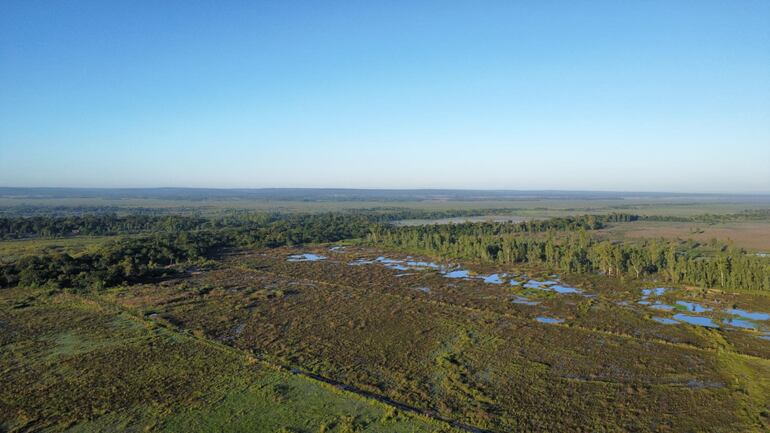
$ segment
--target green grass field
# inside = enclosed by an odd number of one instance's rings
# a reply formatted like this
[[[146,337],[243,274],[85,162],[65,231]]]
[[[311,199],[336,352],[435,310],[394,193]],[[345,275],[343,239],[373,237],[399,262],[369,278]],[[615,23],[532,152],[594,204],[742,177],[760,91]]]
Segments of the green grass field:
[[[396,257],[400,254],[350,246],[343,252],[313,251],[330,257],[318,262],[287,262],[286,255],[308,250],[288,249],[244,251],[226,258],[217,269],[184,278],[104,292],[99,299],[162,325],[262,357],[272,364],[296,368],[450,419],[490,431],[766,431],[770,398],[770,342],[757,337],[761,334],[725,327],[717,330],[688,325],[663,325],[650,319],[661,313],[635,305],[644,281],[618,286],[617,281],[599,276],[563,277],[564,283],[589,291],[594,297],[555,294],[538,290],[486,284],[478,280],[450,280],[432,271],[400,276],[398,271],[379,265],[349,266],[350,261],[387,254]],[[717,310],[722,304],[770,312],[770,297],[764,294],[731,294],[674,288],[660,299],[672,303],[682,298]],[[543,279],[549,276],[534,267],[504,270]],[[542,315],[566,320],[560,325],[541,324],[534,320]],[[539,302],[536,306],[512,304],[515,295]],[[470,269],[480,275],[497,270],[469,263]]]
[[[686,240],[693,240],[703,243],[707,243],[714,239],[731,243],[737,247],[759,252],[770,252],[770,221],[751,221],[710,224],[687,222],[666,222],[638,221],[636,222],[616,223],[598,232],[598,236],[616,240],[626,240],[653,239],[661,238],[671,240],[677,239]]]
[[[553,275],[553,271],[532,265],[509,266],[425,257],[415,251],[378,249],[359,239],[348,239],[341,250],[327,244],[297,247],[218,249],[204,261],[164,266],[163,275],[116,287],[84,290],[19,287],[0,290],[0,432],[74,431],[249,432],[557,432],[764,432],[770,430],[770,321],[760,318],[770,310],[769,292],[672,285],[652,300],[642,298],[642,291],[662,284],[652,279],[609,278],[599,274]],[[166,206],[171,212],[223,213],[234,207],[295,212],[395,207],[423,209],[522,209],[509,215],[524,219],[591,213],[624,212],[677,216],[740,212],[752,204],[599,200],[581,201],[562,200],[486,202],[211,202],[202,207],[192,202],[129,200],[118,204],[127,213],[135,206]],[[767,221],[754,220],[715,224],[644,221],[614,224],[593,233],[599,237],[623,242],[654,238],[691,239],[707,244],[712,237],[752,251],[768,251]],[[87,237],[0,241],[0,262],[58,252],[76,255],[92,253],[120,236]],[[468,271],[467,277],[450,279],[437,269],[398,268],[409,261],[430,261]],[[524,285],[529,279],[552,280],[573,291],[562,293]],[[310,252],[327,257],[319,261],[288,261],[287,256]],[[680,316],[697,316],[719,326],[700,326],[684,322]],[[730,310],[761,315],[743,323]],[[503,284],[484,282],[483,276],[503,276]],[[377,258],[382,256],[401,261],[396,268]],[[60,205],[43,200],[35,205]]]
[[[107,242],[117,239],[117,236],[107,236],[93,237],[80,236],[75,237],[56,239],[33,239],[0,241],[0,260],[5,260],[9,261],[14,260],[20,257],[50,253],[67,253],[75,256],[95,251]]]
[[[657,198],[653,199],[631,198],[621,200],[548,198],[507,200],[474,200],[470,201],[456,200],[331,201],[260,200],[253,199],[177,200],[143,198],[110,199],[106,198],[23,198],[0,197],[0,209],[10,213],[21,207],[37,207],[51,210],[84,207],[113,207],[125,212],[140,209],[151,209],[176,213],[217,214],[227,210],[271,211],[292,212],[325,212],[347,210],[398,208],[429,210],[464,210],[515,209],[510,215],[531,218],[543,218],[591,213],[623,212],[644,215],[690,216],[707,213],[718,214],[728,214],[750,209],[770,209],[770,201],[757,201],[738,197],[728,200],[710,200],[686,197]]]
[[[12,432],[39,431],[154,431],[177,432],[233,431],[254,432],[355,432],[419,432],[452,431],[445,424],[402,413],[387,406],[312,380],[274,369],[242,351],[183,332],[177,332],[104,303],[75,295],[51,294],[24,289],[0,291],[0,338],[3,385],[0,389],[0,430]]]

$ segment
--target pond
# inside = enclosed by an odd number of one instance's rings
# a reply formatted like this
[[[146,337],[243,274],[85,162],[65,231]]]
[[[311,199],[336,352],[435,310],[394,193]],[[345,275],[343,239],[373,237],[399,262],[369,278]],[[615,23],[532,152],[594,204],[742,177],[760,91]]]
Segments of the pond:
[[[324,256],[311,253],[300,254],[290,255],[287,260],[291,262],[317,261],[326,259],[326,257]]]
[[[726,313],[738,316],[743,318],[752,320],[765,321],[770,320],[770,314],[766,313],[758,312],[751,312],[744,310],[740,309],[736,309],[728,309],[724,310]]]
[[[556,281],[547,280],[545,281],[540,281],[532,279],[529,279],[523,286],[527,288],[542,289],[544,285],[545,286],[553,285],[559,283]]]
[[[541,316],[537,316],[536,320],[541,323],[552,324],[559,324],[564,322],[564,319]]]
[[[401,260],[393,259],[382,256],[380,256],[375,259],[378,262],[385,264],[396,264],[404,262]]]
[[[495,273],[487,276],[481,276],[481,277],[485,283],[496,284],[502,284],[503,280],[501,279],[499,274]]]
[[[690,302],[684,301],[676,301],[676,305],[683,307],[688,311],[698,313],[710,311],[713,309],[704,307],[697,303]]]
[[[353,266],[358,266],[370,264],[374,263],[375,261],[362,258],[360,258],[348,263],[348,265]]]
[[[755,330],[758,329],[757,325],[747,320],[730,318],[728,319],[723,319],[722,322],[726,325],[744,329],[751,329]]]
[[[549,290],[552,290],[560,294],[583,294],[582,290],[581,290],[571,287],[556,284],[548,287]]]
[[[566,286],[561,284],[557,281],[551,280],[541,281],[530,279],[525,283],[523,287],[533,289],[548,291],[552,291],[561,294],[583,294],[582,290],[572,287]],[[512,281],[511,284],[517,285],[520,283]]]
[[[642,299],[646,299],[652,296],[658,297],[663,295],[669,289],[665,288],[652,288],[650,289],[642,289]]]
[[[440,269],[440,265],[437,264],[432,262],[416,261],[407,261],[407,265],[414,267],[420,267],[436,269]]]
[[[678,324],[679,322],[673,319],[660,317],[652,317],[652,320],[662,324],[671,325]]]
[[[460,269],[460,270],[449,271],[443,274],[446,278],[459,279],[465,279],[469,278],[470,274],[468,270],[464,270]]]
[[[533,301],[523,296],[515,296],[513,300],[512,299],[512,303],[521,305],[525,305],[532,306],[540,304],[540,302],[538,301]]]
[[[673,318],[679,321],[693,325],[706,327],[709,328],[719,328],[719,325],[715,324],[710,318],[701,316],[694,316],[678,313],[673,316]]]

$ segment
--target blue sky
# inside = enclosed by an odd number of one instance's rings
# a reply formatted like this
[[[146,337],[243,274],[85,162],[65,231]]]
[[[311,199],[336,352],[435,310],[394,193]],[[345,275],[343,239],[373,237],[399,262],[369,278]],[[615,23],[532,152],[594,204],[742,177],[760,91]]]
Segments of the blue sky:
[[[239,2],[105,1],[5,1],[0,4],[0,186],[209,187],[287,187],[572,189],[707,192],[770,192],[770,3],[766,1],[539,1]]]

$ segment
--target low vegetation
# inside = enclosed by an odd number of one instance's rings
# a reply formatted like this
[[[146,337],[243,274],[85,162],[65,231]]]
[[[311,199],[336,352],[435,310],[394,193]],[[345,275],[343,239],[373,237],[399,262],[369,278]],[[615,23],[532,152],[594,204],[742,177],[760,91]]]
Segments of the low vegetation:
[[[632,214],[604,213],[519,222],[490,222],[401,226],[389,223],[416,213],[381,209],[314,214],[237,212],[219,216],[129,215],[111,214],[2,219],[4,256],[0,262],[0,364],[5,378],[0,394],[0,431],[213,431],[373,432],[634,431],[766,431],[770,426],[770,343],[764,321],[751,330],[727,325],[731,310],[770,312],[769,260],[720,241],[708,243],[654,239],[617,240],[598,234],[610,226],[650,219]],[[702,327],[672,320],[681,303],[697,306],[721,327]],[[672,308],[663,312],[639,303],[641,290],[662,285],[668,289],[657,294],[654,303]],[[567,289],[559,293],[526,281],[556,281]]]

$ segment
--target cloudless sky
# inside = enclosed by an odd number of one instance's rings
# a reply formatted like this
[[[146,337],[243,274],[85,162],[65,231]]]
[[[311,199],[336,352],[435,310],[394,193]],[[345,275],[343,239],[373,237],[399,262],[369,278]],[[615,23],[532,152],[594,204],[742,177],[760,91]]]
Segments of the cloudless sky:
[[[770,1],[397,1],[304,2],[294,1],[65,1],[5,0],[0,2],[0,186],[150,187],[155,186],[230,187],[480,188],[673,191],[692,192],[770,192]]]

